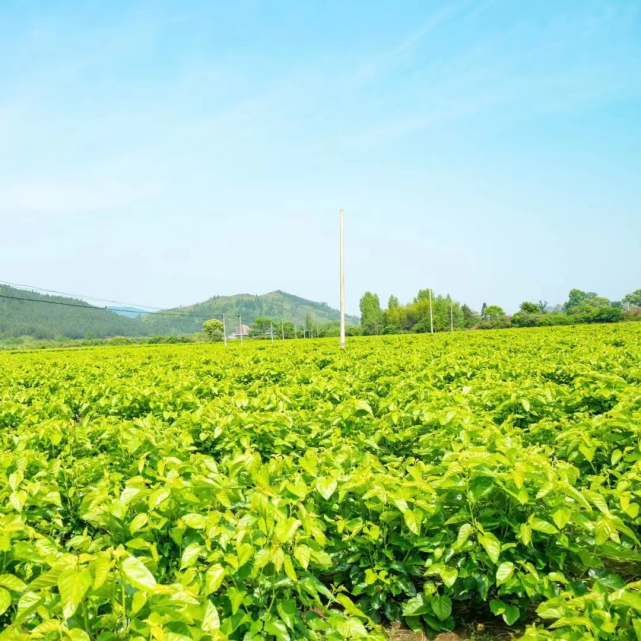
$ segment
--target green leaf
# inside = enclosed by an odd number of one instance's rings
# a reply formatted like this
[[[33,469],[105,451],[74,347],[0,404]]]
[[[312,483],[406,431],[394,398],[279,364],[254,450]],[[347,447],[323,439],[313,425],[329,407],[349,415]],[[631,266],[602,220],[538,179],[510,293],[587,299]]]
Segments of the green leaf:
[[[271,617],[266,619],[265,627],[264,628],[266,632],[274,636],[277,641],[289,641],[290,637],[288,632],[287,627],[284,622],[278,619]]]
[[[525,546],[530,545],[532,537],[532,530],[530,526],[524,523],[520,524],[520,539]]]
[[[36,609],[42,601],[42,596],[32,592],[27,592],[19,599],[16,616],[13,622],[15,624],[21,623],[29,617]]]
[[[184,550],[181,559],[181,569],[185,569],[191,567],[196,564],[199,556],[203,549],[199,544],[195,543],[190,543]]]
[[[518,607],[511,605],[506,605],[505,610],[502,616],[507,625],[511,626],[518,620],[520,615],[520,611]]]
[[[148,503],[149,505],[149,509],[153,510],[157,507],[163,502],[170,496],[170,490],[167,488],[161,488],[154,491],[150,494]]]
[[[459,530],[456,543],[456,547],[459,548],[463,546],[468,539],[472,531],[472,525],[468,523],[462,525]]]
[[[612,590],[619,590],[625,588],[625,581],[616,573],[603,569],[593,569],[595,568],[589,570],[589,576],[593,578],[601,584]]]
[[[247,593],[243,590],[241,590],[235,587],[230,587],[227,591],[227,596],[231,604],[232,614],[236,614],[240,607]]]
[[[496,574],[496,585],[499,586],[508,581],[513,575],[514,571],[514,567],[513,563],[509,562],[504,562],[499,565]]]
[[[478,536],[479,541],[487,553],[493,563],[497,563],[500,555],[501,549],[501,544],[495,536],[489,533]]]
[[[222,565],[218,564],[214,564],[208,569],[205,576],[205,597],[218,590],[224,578],[226,572]]]
[[[287,543],[293,538],[297,530],[301,525],[301,521],[292,517],[291,516],[277,525],[274,531],[277,538],[281,543]]]
[[[446,619],[450,616],[452,609],[452,603],[450,598],[446,595],[436,595],[432,597],[431,604],[434,614],[442,621]]]
[[[548,522],[541,519],[537,517],[532,517],[529,522],[531,528],[536,531],[549,534],[554,534],[558,533],[558,529]]]
[[[329,477],[322,477],[317,480],[315,485],[317,490],[325,500],[328,500],[336,490],[338,484],[336,479]]]
[[[11,604],[12,598],[11,600],[11,595],[5,588],[0,588],[0,615],[4,614]]]
[[[71,618],[82,601],[82,599],[93,583],[93,579],[89,570],[85,569],[81,570],[74,569],[70,569],[61,573],[57,582],[63,608],[63,614],[65,619]]]
[[[136,557],[130,556],[122,560],[121,569],[123,575],[129,584],[138,589],[144,591],[153,591],[156,585],[156,581],[153,575],[143,563]]]
[[[420,534],[420,522],[416,515],[414,511],[407,509],[403,514],[405,522],[409,530],[416,535]]]
[[[424,594],[421,593],[413,597],[403,604],[403,611],[402,609],[403,616],[418,616],[432,612],[430,601],[425,598]]]
[[[311,550],[309,547],[302,545],[295,547],[294,552],[294,556],[298,561],[304,569],[307,569],[311,558]]]
[[[491,600],[489,605],[492,612],[497,616],[501,615],[505,612],[506,604],[498,600]]]
[[[132,601],[132,605],[131,610],[133,614],[138,613],[144,606],[148,602],[148,597],[146,593],[137,590],[134,594]]]
[[[440,571],[440,575],[443,582],[446,587],[452,587],[456,581],[458,576],[458,571],[456,568],[452,568],[448,566],[443,566]]]
[[[281,619],[287,626],[289,628],[293,630],[296,620],[298,609],[296,601],[292,599],[279,601],[277,605],[277,610]]]
[[[571,511],[567,508],[559,508],[553,515],[553,519],[555,524],[559,530],[562,530],[569,521],[571,517]]]
[[[520,612],[518,607],[496,600],[492,600],[490,603],[490,607],[493,613],[498,616],[502,616],[507,625],[511,625],[517,621],[520,615]]]
[[[641,612],[641,594],[627,590],[621,589],[609,595],[609,601],[616,605],[622,605],[630,607],[637,611]]]
[[[284,560],[284,564],[283,564],[286,576],[292,581],[297,582],[298,578],[295,570],[290,556],[286,556]]]
[[[220,620],[218,612],[216,608],[210,600],[206,599],[205,611],[201,626],[202,630],[206,632],[212,632],[220,629]]]
[[[348,617],[336,622],[336,628],[341,634],[344,639],[365,639],[369,636],[365,627],[361,621],[354,617]]]
[[[0,577],[0,585],[7,588],[12,591],[19,592],[23,592],[27,587],[25,583],[17,577],[13,575],[9,574],[2,574]]]
[[[200,530],[205,528],[207,524],[207,520],[205,516],[195,513],[191,513],[182,517],[183,522],[189,527],[193,529]]]
[[[148,516],[145,512],[140,514],[136,515],[129,525],[129,530],[132,535],[141,529],[147,524],[148,520]]]

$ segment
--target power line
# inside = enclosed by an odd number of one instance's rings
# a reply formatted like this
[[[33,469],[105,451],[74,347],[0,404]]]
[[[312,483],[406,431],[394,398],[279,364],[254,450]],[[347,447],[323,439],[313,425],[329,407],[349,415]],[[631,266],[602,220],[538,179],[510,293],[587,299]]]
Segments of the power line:
[[[47,304],[78,308],[86,310],[90,310],[109,311],[116,314],[113,310],[107,307],[100,307],[88,304],[84,305],[59,301],[52,301],[41,299],[37,299],[0,294],[0,298],[33,303]],[[195,314],[197,313],[187,314],[178,312],[162,311],[157,311],[152,313],[155,315],[163,315],[181,317],[199,318],[212,319],[212,314]]]
[[[144,308],[154,310],[162,311],[164,308],[147,305],[129,303],[102,298],[65,292],[32,286],[31,285],[19,284],[0,280],[0,284],[37,292],[44,292],[50,294],[55,294],[67,297],[81,299],[86,299],[105,302],[143,309]]]

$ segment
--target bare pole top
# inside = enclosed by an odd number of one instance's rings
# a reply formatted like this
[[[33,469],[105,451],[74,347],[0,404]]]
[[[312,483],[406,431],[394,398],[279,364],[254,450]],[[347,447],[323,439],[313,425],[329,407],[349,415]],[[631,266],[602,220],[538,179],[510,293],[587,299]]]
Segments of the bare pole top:
[[[345,280],[344,257],[344,214],[342,208],[340,211],[340,346],[343,350],[345,347]]]

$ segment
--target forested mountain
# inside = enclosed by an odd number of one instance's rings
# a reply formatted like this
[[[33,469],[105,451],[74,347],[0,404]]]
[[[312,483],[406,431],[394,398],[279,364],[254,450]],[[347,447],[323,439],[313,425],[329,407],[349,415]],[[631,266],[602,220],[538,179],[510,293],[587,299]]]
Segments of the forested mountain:
[[[138,320],[127,318],[110,311],[92,306],[81,300],[59,296],[47,295],[6,286],[0,284],[0,338],[31,336],[37,338],[53,338],[57,336],[64,336],[70,338],[83,338],[90,335],[99,338],[118,335],[127,336],[141,335],[141,328]]]
[[[259,317],[269,317],[276,321],[294,322],[298,326],[303,325],[308,317],[316,324],[339,320],[339,312],[324,303],[318,303],[279,291],[257,296],[246,294],[214,297],[202,303],[139,316],[135,318],[124,316],[123,312],[132,315],[142,313],[136,308],[120,308],[116,311],[90,305],[82,300],[54,295],[47,295],[26,290],[0,285],[0,338],[27,336],[42,339],[63,336],[70,338],[125,336],[139,336],[189,334],[202,331],[203,322],[210,318],[221,318],[224,313],[228,321],[228,331],[232,329],[240,312],[243,324],[250,325]],[[347,324],[358,324],[358,318],[347,317]]]
[[[276,321],[292,322],[298,326],[304,325],[308,314],[316,324],[340,320],[340,312],[324,303],[319,303],[280,291],[276,291],[263,295],[242,294],[231,296],[215,296],[204,302],[168,310],[164,313],[156,313],[141,317],[140,321],[145,328],[145,335],[161,334],[192,333],[201,331],[203,321],[207,318],[221,318],[224,313],[228,322],[228,331],[238,321],[238,314],[241,314],[243,324],[251,325],[258,317],[268,317]],[[359,318],[349,316],[345,319],[347,324],[358,324]]]

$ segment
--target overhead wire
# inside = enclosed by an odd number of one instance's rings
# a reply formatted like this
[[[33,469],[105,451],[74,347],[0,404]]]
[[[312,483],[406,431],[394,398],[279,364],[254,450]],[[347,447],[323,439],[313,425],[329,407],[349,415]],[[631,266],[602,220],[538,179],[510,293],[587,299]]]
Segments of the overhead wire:
[[[108,311],[116,313],[114,309],[107,307],[101,307],[94,305],[88,303],[84,305],[76,303],[70,303],[62,301],[54,301],[24,297],[13,296],[4,294],[0,294],[0,298],[20,301],[34,303],[55,305],[78,308],[86,310],[91,310]],[[161,315],[175,317],[185,317],[210,319],[213,317],[223,315],[210,314],[188,313],[168,311],[164,311],[158,307],[159,311],[150,312],[150,314],[157,315]]]

